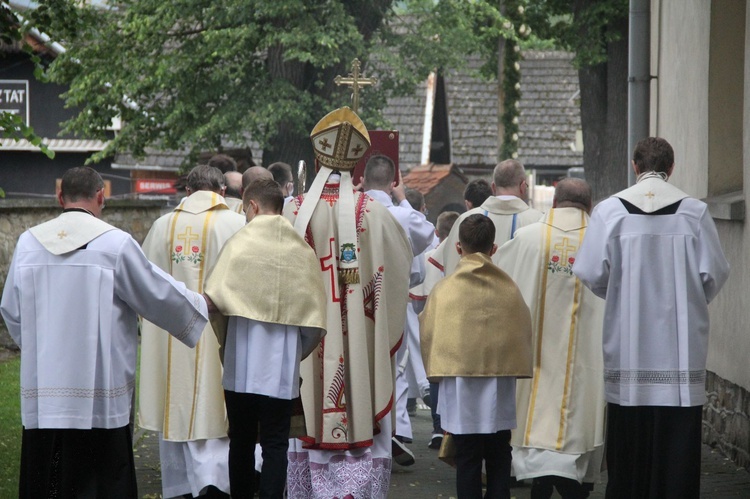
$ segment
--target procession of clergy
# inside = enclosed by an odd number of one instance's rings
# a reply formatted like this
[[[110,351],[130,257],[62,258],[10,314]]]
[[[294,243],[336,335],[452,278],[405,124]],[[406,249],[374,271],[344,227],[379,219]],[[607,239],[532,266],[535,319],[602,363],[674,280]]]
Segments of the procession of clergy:
[[[531,497],[587,498],[602,469],[608,470],[607,498],[699,497],[700,435],[708,335],[708,306],[728,276],[728,266],[706,205],[667,183],[675,156],[665,139],[649,138],[638,143],[632,159],[639,183],[593,206],[590,189],[583,180],[568,178],[557,183],[553,208],[543,214],[526,205],[528,185],[521,162],[505,160],[494,169],[490,196],[437,232],[418,207],[410,206],[391,159],[374,154],[367,162],[362,190],[355,190],[350,172],[371,146],[367,128],[353,111],[343,107],[325,116],[310,133],[318,171],[308,192],[294,196],[290,168],[251,168],[228,183],[240,182],[241,203],[224,196],[229,176],[209,164],[194,168],[187,177],[187,197],[153,225],[141,248],[128,234],[102,221],[103,181],[93,169],[82,167],[65,172],[59,197],[62,215],[26,231],[19,239],[3,292],[2,315],[21,352],[22,446],[20,497],[137,497],[132,438],[133,405],[139,328],[141,336],[139,426],[159,433],[163,497],[386,498],[393,463],[413,464],[406,400],[414,387],[439,418],[435,429],[441,457],[454,462],[458,498],[510,498],[511,476],[532,481]]]

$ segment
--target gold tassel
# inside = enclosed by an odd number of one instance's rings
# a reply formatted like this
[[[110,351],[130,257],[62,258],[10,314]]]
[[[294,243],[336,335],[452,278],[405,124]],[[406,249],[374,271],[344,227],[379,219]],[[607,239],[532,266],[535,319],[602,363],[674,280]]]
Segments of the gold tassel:
[[[353,284],[357,284],[360,282],[360,278],[358,268],[350,268],[348,269],[339,269],[339,280],[349,285]]]

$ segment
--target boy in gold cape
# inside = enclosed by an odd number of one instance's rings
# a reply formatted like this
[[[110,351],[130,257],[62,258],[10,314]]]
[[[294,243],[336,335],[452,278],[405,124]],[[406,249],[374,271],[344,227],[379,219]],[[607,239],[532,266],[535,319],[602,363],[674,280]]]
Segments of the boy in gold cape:
[[[224,319],[224,326],[215,326],[223,354],[223,383],[229,426],[229,472],[231,495],[235,497],[252,497],[255,478],[254,448],[258,434],[263,458],[259,491],[261,497],[282,497],[286,481],[287,453],[293,399],[299,397],[300,361],[314,350],[326,331],[326,306],[324,286],[317,268],[318,262],[314,252],[288,221],[280,215],[284,202],[281,190],[272,179],[259,179],[249,185],[242,196],[248,223],[226,243],[206,283],[204,292]]]
[[[485,498],[510,498],[510,479],[511,461],[510,430],[516,427],[515,398],[516,378],[530,377],[532,372],[531,317],[519,289],[509,276],[492,263],[491,257],[498,248],[494,243],[495,228],[490,218],[476,213],[461,222],[456,248],[461,258],[455,272],[437,284],[427,300],[425,309],[420,316],[421,348],[427,374],[432,381],[438,381],[440,394],[437,410],[441,417],[441,425],[452,437],[456,447],[457,491],[459,499],[482,498],[482,464],[484,460],[487,476],[487,490]]]

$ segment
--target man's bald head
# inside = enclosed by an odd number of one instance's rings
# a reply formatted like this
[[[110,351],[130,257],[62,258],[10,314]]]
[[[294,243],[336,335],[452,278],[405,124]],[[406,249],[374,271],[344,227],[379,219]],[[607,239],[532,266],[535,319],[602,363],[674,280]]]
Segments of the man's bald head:
[[[225,181],[226,184],[225,197],[231,197],[239,199],[242,199],[242,174],[236,171],[229,171],[224,173]]]
[[[590,213],[592,206],[592,200],[591,189],[589,185],[585,180],[578,178],[564,178],[557,183],[553,200],[553,208],[575,207]]]
[[[500,162],[495,168],[493,174],[493,181],[492,188],[494,195],[512,195],[525,200],[527,191],[526,187],[526,175],[524,167],[522,163],[513,159]]]
[[[247,186],[255,180],[262,179],[269,179],[273,180],[273,175],[265,168],[261,166],[254,166],[247,169],[242,175],[242,185],[243,193]]]

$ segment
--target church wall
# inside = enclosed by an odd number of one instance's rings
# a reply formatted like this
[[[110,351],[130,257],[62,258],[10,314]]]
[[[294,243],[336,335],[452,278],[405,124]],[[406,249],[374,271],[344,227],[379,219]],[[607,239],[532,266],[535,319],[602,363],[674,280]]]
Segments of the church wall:
[[[710,21],[710,3],[703,0],[660,0],[652,2],[652,25],[651,74],[656,76],[651,85],[651,134],[665,138],[674,147],[676,167],[671,182],[692,196],[703,198],[707,193],[708,133],[708,84]]]
[[[651,74],[655,75],[651,88],[651,134],[666,138],[674,146],[676,167],[670,182],[693,196],[700,198],[735,191],[742,197],[745,185],[750,185],[750,62],[748,35],[750,23],[750,9],[745,9],[744,68],[744,86],[740,87],[741,97],[733,101],[742,108],[741,143],[711,128],[710,114],[722,111],[720,102],[727,95],[717,95],[717,85],[709,80],[712,53],[716,59],[718,37],[723,36],[715,21],[712,31],[712,15],[719,15],[715,8],[736,9],[742,7],[703,0],[654,0],[652,4],[652,49]],[[711,324],[708,361],[707,385],[708,403],[704,406],[703,437],[705,442],[717,448],[740,465],[750,469],[750,370],[746,367],[750,354],[750,309],[747,305],[747,291],[750,287],[750,279],[746,269],[750,268],[750,231],[746,230],[746,222],[750,217],[745,200],[744,215],[731,220],[715,219],[721,243],[731,267],[730,277],[721,292],[709,307]],[[727,152],[733,158],[740,158],[726,165]],[[736,166],[739,161],[739,167],[734,173],[725,170]],[[724,70],[714,61],[714,70]]]
[[[31,227],[55,217],[60,213],[60,209],[56,202],[51,200],[25,199],[19,200],[0,200],[0,283],[4,286],[9,266],[18,237],[26,230]],[[111,200],[106,203],[102,218],[107,222],[129,233],[141,244],[154,221],[161,215],[164,201],[157,201]],[[7,332],[4,322],[0,320],[0,348],[6,348],[14,345]]]

